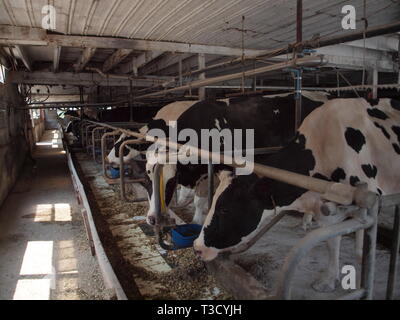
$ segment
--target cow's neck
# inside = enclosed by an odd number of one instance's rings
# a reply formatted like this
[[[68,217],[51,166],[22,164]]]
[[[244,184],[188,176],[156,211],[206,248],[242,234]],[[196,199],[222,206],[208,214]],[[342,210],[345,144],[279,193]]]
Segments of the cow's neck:
[[[289,145],[277,153],[269,156],[263,157],[255,160],[262,164],[296,173],[309,176],[315,166],[315,160],[311,150],[305,149],[305,137],[299,134]],[[271,210],[277,207],[285,207],[290,205],[303,194],[308,190],[297,187],[275,180],[267,178],[264,178],[268,190],[265,209]]]

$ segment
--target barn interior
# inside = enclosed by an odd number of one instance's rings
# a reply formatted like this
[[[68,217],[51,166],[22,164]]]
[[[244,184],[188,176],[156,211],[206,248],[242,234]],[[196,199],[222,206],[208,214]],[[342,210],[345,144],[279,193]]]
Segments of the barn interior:
[[[103,176],[101,135],[119,128],[129,129],[149,121],[163,106],[178,101],[210,101],[292,93],[297,97],[293,111],[298,129],[301,119],[301,92],[324,92],[335,97],[393,98],[400,100],[400,2],[396,0],[356,0],[346,1],[310,0],[203,0],[150,0],[62,0],[0,0],[0,181],[0,299],[102,299],[270,299],[280,287],[277,283],[286,252],[308,233],[293,228],[301,221],[291,216],[268,233],[250,250],[235,259],[217,261],[206,266],[194,258],[191,249],[168,252],[154,244],[154,231],[144,223],[147,207],[146,192],[135,183],[123,181],[124,175],[111,184],[109,175]],[[343,295],[350,299],[399,299],[398,235],[392,221],[396,215],[392,209],[378,238],[376,253],[375,289],[339,290],[327,294],[317,293],[310,286],[310,277],[324,268],[325,255],[322,244],[301,262],[291,294],[298,299],[335,299]],[[69,146],[65,137],[66,111],[77,111],[77,119],[83,120],[84,113],[96,121],[81,127],[81,145]],[[100,121],[101,114],[114,109],[125,109],[124,121]],[[346,237],[343,260],[353,261],[352,249],[354,238]],[[354,29],[347,24],[345,5],[351,5],[355,13]],[[185,215],[193,210],[192,204],[177,215],[186,222]],[[128,197],[145,198],[144,203],[132,203]]]

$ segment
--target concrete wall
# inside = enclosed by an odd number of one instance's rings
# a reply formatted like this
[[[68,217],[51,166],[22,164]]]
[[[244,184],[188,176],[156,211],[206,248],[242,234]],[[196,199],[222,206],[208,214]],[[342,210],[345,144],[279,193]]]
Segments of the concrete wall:
[[[6,84],[0,84],[0,206],[14,185],[23,165],[30,147],[27,141],[29,133],[28,128],[24,125],[29,123],[28,112],[14,108],[24,106],[24,101],[19,93],[16,85]]]

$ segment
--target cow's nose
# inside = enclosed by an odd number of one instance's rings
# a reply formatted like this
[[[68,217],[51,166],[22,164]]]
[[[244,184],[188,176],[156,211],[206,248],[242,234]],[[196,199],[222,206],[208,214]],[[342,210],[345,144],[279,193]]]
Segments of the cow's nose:
[[[201,257],[202,255],[202,251],[200,250],[198,250],[193,247],[193,250],[196,256]]]
[[[156,220],[154,216],[149,216],[148,218],[148,222],[149,224],[154,226],[156,224]]]

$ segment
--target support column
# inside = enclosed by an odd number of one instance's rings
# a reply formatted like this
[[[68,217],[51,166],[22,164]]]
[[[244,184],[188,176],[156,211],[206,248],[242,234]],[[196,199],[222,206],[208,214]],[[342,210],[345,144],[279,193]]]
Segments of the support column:
[[[301,92],[302,80],[302,72],[300,69],[298,73],[296,73],[297,79],[295,79],[296,83],[296,92],[295,97],[296,101],[295,108],[295,131],[296,133],[301,124],[302,104],[302,96]],[[302,42],[303,38],[302,37],[303,13],[303,11],[302,0],[297,0],[297,22],[296,37],[296,41],[298,44]],[[297,48],[298,52],[302,50],[301,47]]]
[[[205,67],[205,54],[198,54],[198,69],[204,69]],[[200,87],[198,90],[199,100],[205,100],[206,96],[206,88],[204,87]],[[207,77],[205,77],[205,73],[201,73],[197,76],[199,80],[203,80]]]
[[[378,80],[379,76],[378,69],[376,68],[374,68],[372,72],[373,72],[372,81],[373,85],[376,86],[378,85]],[[372,91],[373,97],[371,98],[376,99],[378,98],[378,88],[376,87],[374,87]]]

